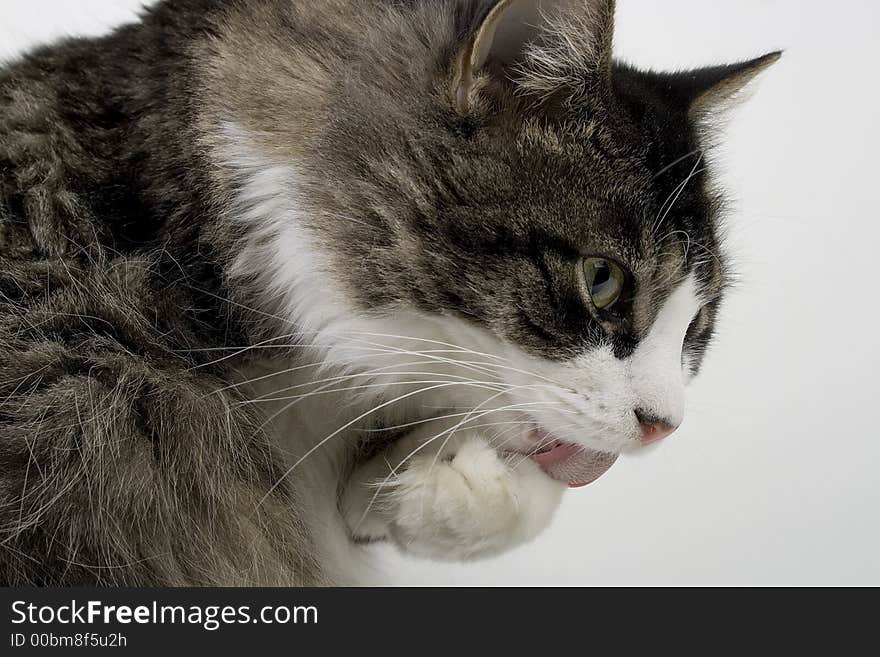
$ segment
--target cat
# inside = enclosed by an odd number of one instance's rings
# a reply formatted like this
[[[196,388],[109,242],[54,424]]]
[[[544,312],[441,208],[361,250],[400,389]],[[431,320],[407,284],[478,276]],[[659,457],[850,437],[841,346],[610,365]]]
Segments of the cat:
[[[161,0],[138,21],[99,39],[70,39],[33,51],[0,69],[0,579],[5,585],[337,585],[375,581],[370,543],[389,540],[405,552],[435,560],[487,558],[533,539],[549,524],[565,490],[594,482],[624,454],[646,449],[672,433],[683,420],[685,384],[698,374],[731,273],[721,237],[722,198],[713,185],[707,153],[717,138],[716,119],[780,53],[741,63],[677,73],[641,71],[611,59],[615,6],[612,0],[321,0]]]

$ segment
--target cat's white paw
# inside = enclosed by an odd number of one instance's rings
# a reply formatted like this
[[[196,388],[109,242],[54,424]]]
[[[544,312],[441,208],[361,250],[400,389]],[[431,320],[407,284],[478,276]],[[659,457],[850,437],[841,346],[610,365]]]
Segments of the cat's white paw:
[[[356,471],[342,499],[341,510],[354,536],[362,541],[389,537],[407,553],[443,560],[464,560],[494,555],[530,540],[547,527],[566,487],[546,476],[534,462],[521,456],[502,457],[476,430],[458,430],[440,452],[433,444],[425,446],[423,434],[400,440],[389,452],[374,459]],[[408,460],[392,474],[393,469],[408,456]]]

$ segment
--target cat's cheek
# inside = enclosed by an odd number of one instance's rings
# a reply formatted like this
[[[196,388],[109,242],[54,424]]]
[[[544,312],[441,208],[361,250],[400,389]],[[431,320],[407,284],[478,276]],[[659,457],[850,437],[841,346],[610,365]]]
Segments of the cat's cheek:
[[[526,360],[523,354],[509,352],[506,357],[522,371],[534,372],[545,381],[559,382],[559,386],[534,386],[531,377],[512,375],[511,382],[527,389],[537,403],[527,410],[536,424],[544,431],[565,442],[572,442],[600,452],[619,453],[641,449],[647,442],[643,420],[648,418],[664,426],[663,435],[675,429],[683,422],[685,409],[685,385],[693,376],[694,369],[689,362],[690,355],[683,347],[688,327],[702,306],[698,281],[690,275],[671,294],[660,309],[650,330],[627,359],[619,359],[610,345],[605,344],[592,349],[564,364]]]

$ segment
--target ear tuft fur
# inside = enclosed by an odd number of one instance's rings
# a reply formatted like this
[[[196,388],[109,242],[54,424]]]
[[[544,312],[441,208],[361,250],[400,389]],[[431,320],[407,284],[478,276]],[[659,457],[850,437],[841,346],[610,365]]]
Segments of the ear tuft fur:
[[[586,79],[606,79],[610,73],[615,1],[609,0],[498,0],[491,7],[471,38],[456,57],[451,99],[459,113],[468,114],[477,105],[480,87],[480,73],[484,68],[504,72],[507,78],[514,78],[521,92],[545,97],[567,86],[582,88]]]
[[[545,98],[563,90],[576,95],[595,84],[608,83],[611,75],[615,4],[614,0],[607,0],[602,2],[589,2],[579,6],[568,6],[552,15],[547,15],[542,40],[529,45],[522,63],[517,68],[517,80],[520,91],[525,94]]]

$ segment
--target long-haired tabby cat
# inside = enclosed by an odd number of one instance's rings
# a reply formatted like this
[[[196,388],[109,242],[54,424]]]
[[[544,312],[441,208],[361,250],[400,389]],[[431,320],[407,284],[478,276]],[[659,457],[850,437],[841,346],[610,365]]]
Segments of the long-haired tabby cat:
[[[728,279],[705,152],[717,110],[778,56],[677,74],[645,72],[611,61],[614,3],[610,0],[165,0],[148,9],[140,22],[100,39],[69,40],[31,53],[0,71],[0,580],[5,584],[207,585],[352,583],[364,581],[371,541],[389,540],[410,554],[453,560],[487,557],[531,539],[547,526],[566,487],[592,483],[622,455],[666,437],[682,422],[684,384],[698,371]]]

